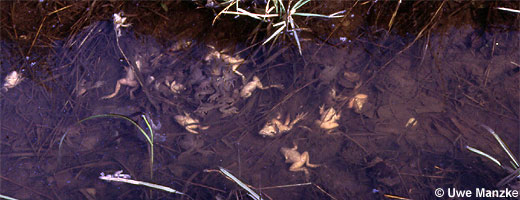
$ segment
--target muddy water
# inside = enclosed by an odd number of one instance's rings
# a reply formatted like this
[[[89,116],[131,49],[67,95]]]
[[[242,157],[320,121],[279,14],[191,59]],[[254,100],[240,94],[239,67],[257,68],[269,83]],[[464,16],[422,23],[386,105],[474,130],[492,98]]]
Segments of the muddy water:
[[[415,199],[432,199],[436,188],[454,187],[459,189],[498,188],[494,185],[509,174],[486,159],[468,151],[466,144],[484,151],[508,164],[508,158],[493,137],[479,126],[484,124],[492,128],[509,146],[515,155],[520,155],[519,136],[519,32],[498,27],[481,29],[471,24],[449,24],[430,29],[417,39],[417,34],[382,33],[365,30],[358,35],[341,33],[351,29],[350,24],[362,23],[352,14],[350,23],[328,22],[327,29],[344,25],[324,44],[327,34],[315,36],[302,34],[302,56],[295,45],[287,43],[271,46],[251,45],[242,41],[229,42],[229,38],[211,32],[206,38],[180,31],[166,40],[136,31],[144,28],[135,25],[121,28],[121,35],[117,37],[112,20],[93,22],[67,38],[53,43],[51,53],[33,54],[27,58],[17,56],[15,43],[2,39],[1,73],[3,78],[14,70],[23,75],[23,80],[13,88],[4,88],[1,94],[1,194],[21,199],[214,199],[249,198],[237,185],[213,170],[224,167],[269,199],[383,199],[389,195]],[[112,174],[119,170],[135,179],[171,187],[188,195],[182,196],[132,185],[99,180],[100,173]],[[77,124],[86,117],[109,113],[127,116],[149,131],[141,115],[147,116],[154,134],[154,164],[150,170],[150,148],[145,137],[128,121],[118,118],[98,118]],[[516,180],[500,188],[518,189]],[[282,155],[281,148],[298,148]],[[64,133],[61,155],[58,146]]]

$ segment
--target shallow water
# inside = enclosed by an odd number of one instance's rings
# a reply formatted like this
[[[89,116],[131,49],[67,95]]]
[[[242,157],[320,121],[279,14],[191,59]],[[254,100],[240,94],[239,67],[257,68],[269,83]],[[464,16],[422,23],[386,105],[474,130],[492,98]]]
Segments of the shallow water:
[[[117,37],[112,21],[95,21],[63,40],[55,40],[47,52],[34,51],[28,58],[17,56],[17,44],[5,39],[1,40],[1,78],[15,69],[25,77],[20,84],[1,93],[1,194],[21,199],[109,199],[120,198],[143,199],[171,199],[188,197],[131,185],[99,180],[100,173],[111,174],[121,169],[133,178],[171,187],[185,193],[194,199],[231,198],[248,198],[239,187],[219,173],[206,171],[224,167],[268,198],[279,199],[383,199],[391,195],[414,199],[432,199],[436,188],[473,189],[479,187],[495,189],[495,184],[509,174],[488,160],[468,151],[466,145],[478,148],[507,163],[507,156],[490,134],[478,125],[485,124],[498,133],[516,155],[520,155],[519,136],[519,37],[514,28],[495,26],[482,29],[471,22],[462,20],[439,25],[424,32],[404,33],[399,29],[389,32],[376,30],[377,24],[352,31],[352,26],[361,23],[363,15],[355,13],[347,24],[329,20],[318,21],[312,28],[323,30],[341,26],[325,43],[328,34],[301,34],[302,56],[291,42],[280,42],[273,46],[251,45],[242,40],[226,37],[227,31],[221,29],[204,34],[186,29],[170,33],[177,36],[166,39],[138,31],[151,28],[141,23],[122,28],[121,36]],[[155,132],[153,169],[149,167],[150,148],[145,137],[128,121],[118,118],[99,118],[77,123],[86,117],[109,113],[127,116],[149,131],[141,115],[146,114],[158,127],[151,127]],[[316,168],[307,167],[308,175],[302,171],[291,171],[279,149],[296,145],[300,155],[308,151],[310,163],[321,165]],[[268,123],[276,124],[276,138],[258,134]],[[242,92],[257,76],[262,85],[245,97]],[[192,14],[195,19],[212,19],[211,14]],[[65,134],[61,155],[58,163],[60,138]],[[297,115],[306,113],[305,117],[291,125]],[[184,125],[179,116],[192,118]],[[506,188],[517,189],[515,180]],[[162,23],[160,18],[149,23]]]

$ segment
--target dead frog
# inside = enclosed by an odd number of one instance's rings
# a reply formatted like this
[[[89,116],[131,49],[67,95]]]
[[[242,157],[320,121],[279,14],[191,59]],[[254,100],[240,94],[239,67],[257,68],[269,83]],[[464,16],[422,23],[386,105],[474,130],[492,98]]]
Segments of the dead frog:
[[[290,116],[288,113],[284,124],[281,121],[281,115],[282,114],[278,113],[276,118],[272,119],[266,123],[262,129],[259,132],[260,135],[265,136],[274,137],[282,134],[283,133],[290,131],[296,123],[297,123],[306,117],[307,113],[301,113],[296,116],[294,120],[290,121]]]
[[[301,154],[297,151],[297,147],[298,148],[296,143],[294,143],[294,148],[289,148],[283,147],[279,150],[283,154],[286,163],[292,163],[292,164],[289,169],[291,171],[295,172],[300,171],[304,171],[307,180],[309,177],[309,172],[307,168],[305,166],[313,168],[319,167],[321,165],[315,164],[311,164],[309,160],[309,153],[306,151]]]
[[[338,112],[332,107],[325,109],[325,105],[321,105],[320,108],[319,112],[321,116],[320,120],[316,120],[316,125],[317,123],[320,127],[321,128],[325,130],[331,130],[338,127],[339,125],[336,121],[340,119],[341,115],[339,112]]]

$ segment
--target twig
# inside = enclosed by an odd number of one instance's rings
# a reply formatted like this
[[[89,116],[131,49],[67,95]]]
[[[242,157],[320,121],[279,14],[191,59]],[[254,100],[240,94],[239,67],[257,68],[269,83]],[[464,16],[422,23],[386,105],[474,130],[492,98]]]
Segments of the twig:
[[[314,186],[316,187],[322,192],[329,196],[329,197],[334,200],[338,199],[336,198],[327,192],[317,185],[313,183]]]

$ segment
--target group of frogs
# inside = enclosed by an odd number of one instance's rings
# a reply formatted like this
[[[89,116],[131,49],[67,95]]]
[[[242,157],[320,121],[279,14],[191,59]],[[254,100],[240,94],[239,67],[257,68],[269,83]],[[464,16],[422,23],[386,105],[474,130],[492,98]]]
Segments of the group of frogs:
[[[281,115],[279,112],[276,117],[268,121],[259,132],[259,134],[265,137],[277,137],[281,135],[286,132],[290,131],[295,125],[306,117],[308,113],[303,113],[297,114],[295,118],[292,121],[289,114],[286,116],[285,121],[282,122]],[[289,170],[294,172],[303,171],[307,179],[309,178],[309,171],[307,167],[315,168],[321,166],[316,164],[311,164],[309,154],[306,150],[302,153],[298,152],[298,147],[296,143],[294,143],[294,147],[290,148],[284,147],[281,148],[280,151],[284,157],[286,163],[292,163]],[[321,128],[329,132],[333,130],[339,126],[338,121],[342,115],[332,107],[325,109],[325,104],[319,107],[319,112],[321,116],[320,119],[314,122]]]
[[[241,58],[228,55],[220,51],[216,51],[214,47],[209,48],[213,50],[204,59],[206,63],[212,63],[206,67],[202,67],[198,65],[191,66],[189,76],[186,81],[178,80],[173,80],[165,81],[164,83],[172,93],[177,94],[182,93],[187,88],[191,88],[193,92],[193,97],[196,101],[197,109],[191,113],[185,112],[174,117],[175,121],[180,125],[188,132],[195,135],[209,128],[209,126],[202,126],[196,116],[203,117],[211,110],[217,110],[225,117],[239,113],[236,102],[250,97],[256,89],[266,90],[272,88],[284,89],[282,85],[264,85],[257,76],[251,77],[250,81],[246,81],[246,79],[237,69],[240,64],[245,61]],[[258,134],[264,137],[278,137],[294,128],[296,124],[304,119],[308,113],[301,113],[295,116],[292,120],[289,114],[283,120],[280,112],[275,117],[265,123],[265,124]],[[280,151],[287,163],[292,163],[288,170],[293,171],[304,171],[307,178],[309,174],[307,167],[315,168],[321,165],[310,164],[309,153],[306,151],[302,153],[298,152],[298,147],[295,143],[293,148],[282,147]],[[330,132],[339,126],[338,121],[342,115],[332,107],[327,108],[323,104],[319,109],[320,119],[315,121],[316,125],[322,129]],[[133,92],[139,87],[134,70],[130,67],[125,67],[125,76],[116,82],[115,92],[102,97],[102,99],[109,99],[115,97],[123,85],[131,87],[130,96],[133,97]],[[183,146],[187,146],[195,141],[194,137],[188,136],[186,141],[182,142]],[[138,59],[135,63],[138,69],[142,66]],[[182,147],[190,152],[194,150],[189,147]],[[199,147],[203,145],[199,142],[195,146]],[[241,87],[234,87],[240,83]]]
[[[179,157],[183,157],[192,152],[197,152],[205,154],[211,152],[199,150],[205,143],[200,137],[199,133],[209,128],[200,124],[198,117],[202,118],[213,110],[217,110],[224,118],[238,113],[237,103],[252,96],[256,89],[264,90],[274,88],[281,89],[285,88],[281,84],[267,85],[263,84],[258,76],[253,76],[248,79],[238,70],[239,66],[245,62],[243,58],[230,55],[211,46],[207,46],[209,50],[198,64],[189,66],[182,70],[178,70],[164,77],[154,77],[150,74],[157,69],[148,69],[165,57],[161,55],[154,55],[144,59],[139,51],[128,60],[129,64],[124,70],[124,76],[117,81],[113,92],[100,98],[106,100],[117,96],[122,87],[126,86],[130,88],[130,97],[134,99],[134,93],[141,85],[146,93],[154,88],[162,94],[167,93],[175,95],[183,94],[190,97],[196,108],[193,112],[182,112],[174,117],[175,121],[188,132],[178,144],[185,150]],[[258,134],[264,137],[278,137],[291,130],[306,117],[308,113],[299,113],[293,120],[288,113],[284,120],[280,112],[275,117],[267,121]],[[308,167],[312,168],[321,166],[310,163],[309,152],[300,153],[295,142],[293,148],[283,147],[279,150],[287,163],[292,163],[288,170],[296,172],[303,171],[308,178],[309,172]],[[329,132],[339,126],[338,121],[342,115],[333,108],[322,105],[319,109],[320,119],[315,121],[318,127]],[[99,81],[94,84],[90,84],[83,80],[76,87],[75,94],[80,96],[90,89],[100,88],[105,83]],[[125,23],[125,18],[118,14],[114,14],[114,21],[117,37],[121,36],[120,28],[130,26]],[[191,40],[181,40],[170,47],[167,52],[178,52],[191,45]],[[322,77],[335,75],[336,73],[325,70]],[[182,71],[189,71],[185,75]],[[145,52],[153,52],[144,49]]]

